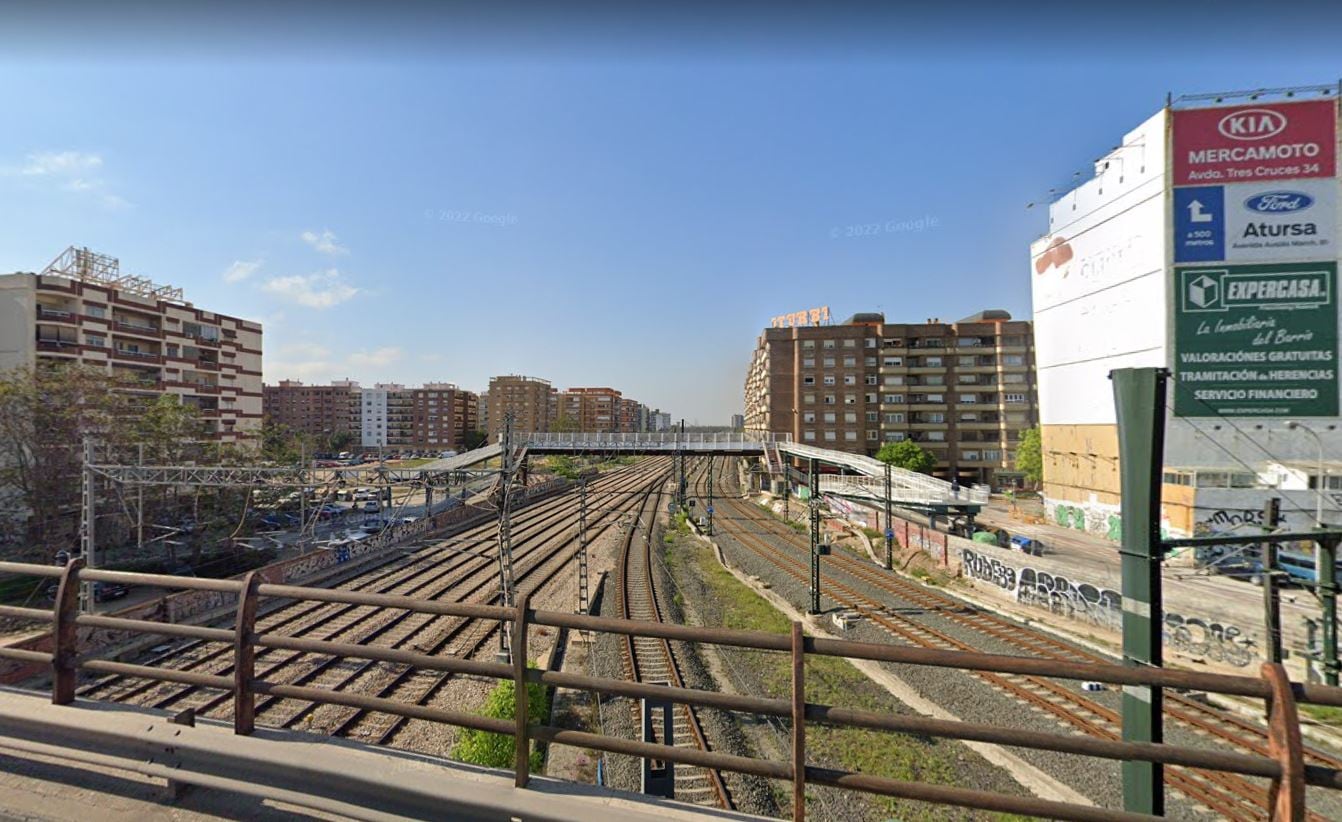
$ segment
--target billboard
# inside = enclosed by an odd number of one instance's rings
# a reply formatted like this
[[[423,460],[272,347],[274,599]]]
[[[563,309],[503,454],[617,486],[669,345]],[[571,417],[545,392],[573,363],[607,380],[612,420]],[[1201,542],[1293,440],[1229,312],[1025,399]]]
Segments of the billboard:
[[[1214,186],[1180,187],[1173,191],[1174,241],[1174,259],[1176,263],[1218,261],[1262,262],[1284,260],[1326,259],[1337,256],[1337,182],[1332,179],[1304,179],[1296,180]]]
[[[1175,314],[1174,413],[1183,417],[1246,416],[1250,417],[1337,416],[1339,405],[1337,370],[1338,341],[1337,262],[1333,261],[1270,264],[1182,266],[1175,269]]]
[[[1331,178],[1336,176],[1336,102],[1329,99],[1285,103],[1250,103],[1234,106],[1173,111],[1172,168],[1172,186],[1259,182],[1306,178]]]

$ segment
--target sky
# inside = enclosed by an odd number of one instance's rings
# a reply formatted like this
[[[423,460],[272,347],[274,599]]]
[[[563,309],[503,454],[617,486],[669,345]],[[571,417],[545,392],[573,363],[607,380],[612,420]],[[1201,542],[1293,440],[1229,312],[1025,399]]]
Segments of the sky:
[[[990,307],[1030,316],[1029,242],[1046,231],[1048,198],[1089,175],[1091,163],[1174,94],[1339,82],[1339,10],[1310,4],[1186,3],[1171,11],[1135,3],[1092,14],[1049,3],[1010,13],[972,4],[897,12],[842,2],[810,15],[800,6],[747,4],[731,15],[707,5],[611,17],[603,8],[498,4],[490,15],[412,3],[381,5],[376,13],[340,5],[235,3],[208,13],[144,2],[58,14],[59,4],[9,4],[0,21],[0,271],[38,271],[71,244],[119,257],[123,271],[181,287],[195,306],[263,322],[265,381],[450,382],[483,391],[491,375],[517,373],[550,379],[557,387],[606,385],[693,424],[724,424],[741,409],[743,380],[757,338],[774,315],[825,305],[836,320],[880,310],[893,322],[958,319]]]

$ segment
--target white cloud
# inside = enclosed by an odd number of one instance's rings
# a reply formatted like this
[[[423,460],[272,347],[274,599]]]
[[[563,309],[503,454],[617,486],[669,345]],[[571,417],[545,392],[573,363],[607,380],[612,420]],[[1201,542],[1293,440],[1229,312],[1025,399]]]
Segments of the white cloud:
[[[233,262],[222,274],[223,280],[227,283],[235,283],[240,282],[249,278],[262,266],[262,260],[245,261],[239,260]]]
[[[324,229],[320,234],[312,231],[303,231],[300,236],[303,241],[320,253],[334,256],[348,254],[348,248],[338,244],[336,235],[328,229]]]
[[[103,166],[103,158],[97,154],[75,151],[42,151],[28,154],[23,166],[0,168],[0,175],[46,179],[61,190],[93,198],[104,206],[111,209],[123,209],[131,206],[131,202],[109,190],[105,180],[93,175]]]
[[[266,292],[297,304],[312,308],[326,309],[349,300],[359,293],[359,289],[344,282],[338,269],[331,269],[307,275],[297,275],[274,278],[264,283],[262,289]]]
[[[404,353],[401,348],[393,346],[379,347],[371,352],[360,351],[351,354],[347,360],[352,367],[363,367],[372,366],[379,367],[388,365],[401,359]]]
[[[100,155],[73,151],[52,152],[48,151],[31,153],[27,156],[27,163],[21,168],[19,173],[26,176],[70,176],[101,167],[103,162]]]

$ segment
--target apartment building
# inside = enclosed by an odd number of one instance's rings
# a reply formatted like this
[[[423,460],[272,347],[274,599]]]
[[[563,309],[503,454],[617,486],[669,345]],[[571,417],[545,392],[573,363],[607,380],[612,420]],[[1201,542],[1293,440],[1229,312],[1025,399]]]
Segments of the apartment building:
[[[122,274],[117,258],[70,246],[40,273],[16,273],[0,276],[0,369],[33,368],[45,363],[72,363],[99,369],[128,381],[125,390],[148,401],[165,393],[198,410],[208,436],[229,443],[255,440],[262,421],[262,328],[259,323],[199,309],[185,300],[181,289]]]
[[[282,380],[277,384],[264,386],[264,412],[270,422],[284,427],[295,433],[306,435],[316,441],[328,441],[334,437],[346,436],[359,443],[362,433],[359,385],[348,380],[325,385],[308,385],[296,380]]]
[[[1015,475],[1014,452],[1021,433],[1037,423],[1032,327],[1029,321],[1014,321],[1005,311],[985,311],[957,322],[887,323],[882,313],[857,314],[842,324],[771,328],[761,334],[745,381],[745,430],[791,435],[797,442],[874,456],[884,443],[913,440],[936,456],[934,475],[967,483],[991,483]]]
[[[561,392],[558,397],[559,417],[572,421],[577,430],[587,432],[609,432],[632,431],[636,421],[637,403],[633,403],[633,420],[629,419],[629,401],[623,399],[621,391],[606,387],[574,387]]]
[[[491,442],[497,441],[499,435],[504,429],[506,417],[511,414],[513,418],[513,432],[546,432],[559,415],[558,391],[547,380],[519,375],[504,375],[491,378],[488,391],[488,435]]]
[[[333,435],[349,433],[354,443],[365,448],[398,448],[418,450],[459,450],[464,448],[467,433],[477,429],[477,396],[450,383],[433,382],[414,388],[394,383],[379,383],[370,388],[362,387],[357,382],[346,380],[322,386],[307,386],[298,381],[286,380],[265,389],[267,415],[274,421],[319,440],[328,441]]]

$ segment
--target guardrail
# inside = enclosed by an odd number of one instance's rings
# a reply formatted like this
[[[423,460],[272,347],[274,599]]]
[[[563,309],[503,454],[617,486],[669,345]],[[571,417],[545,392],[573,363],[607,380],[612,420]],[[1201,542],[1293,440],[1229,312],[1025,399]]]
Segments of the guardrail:
[[[805,637],[798,621],[787,635],[598,617],[531,609],[529,591],[520,593],[515,607],[429,600],[400,596],[264,583],[255,571],[239,581],[88,570],[77,560],[64,568],[1,562],[0,571],[60,580],[52,610],[0,605],[0,615],[52,624],[51,652],[0,647],[0,657],[51,665],[53,704],[72,704],[80,670],[215,688],[232,693],[235,734],[254,732],[256,694],[358,708],[514,736],[516,786],[528,785],[530,743],[535,740],[791,781],[795,820],[805,817],[804,791],[807,783],[974,809],[1070,820],[1149,820],[1155,817],[1089,806],[959,787],[906,781],[806,764],[806,729],[809,723],[900,732],[1117,760],[1154,762],[1270,779],[1266,811],[1272,819],[1303,819],[1306,785],[1342,791],[1342,770],[1305,764],[1296,707],[1298,702],[1342,707],[1342,688],[1291,682],[1280,664],[1263,664],[1259,678],[1164,669],[1073,662]],[[1268,713],[1269,756],[1163,744],[1127,742],[861,710],[805,701],[805,658],[810,655],[1100,682],[1124,686],[1190,689],[1264,700]],[[790,698],[765,698],[527,668],[530,629],[535,625],[789,653],[792,663]],[[673,747],[540,724],[528,712],[526,683],[593,691],[609,696],[654,700],[790,719],[792,743],[788,762]],[[400,609],[426,614],[491,620],[511,624],[514,646],[512,664],[435,656],[405,650],[308,639],[256,630],[257,602],[264,597]],[[255,651],[259,647],[402,664],[423,669],[515,681],[516,719],[511,721],[360,694],[267,681],[256,676]],[[237,597],[233,628],[202,627],[79,613],[77,591],[84,580],[212,591]],[[233,670],[226,676],[124,663],[81,654],[76,640],[81,626],[225,643],[233,647]]]

